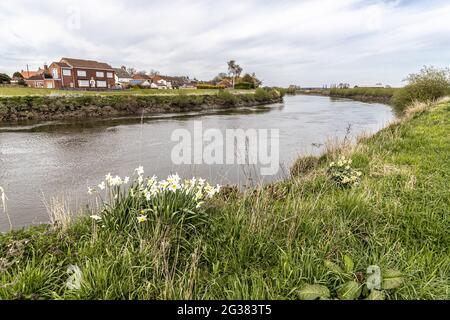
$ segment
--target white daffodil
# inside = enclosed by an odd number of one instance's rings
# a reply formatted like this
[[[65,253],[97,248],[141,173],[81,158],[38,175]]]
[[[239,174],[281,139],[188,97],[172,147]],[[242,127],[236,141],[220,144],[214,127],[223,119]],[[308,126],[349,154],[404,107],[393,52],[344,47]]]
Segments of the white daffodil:
[[[143,166],[139,166],[139,167],[135,169],[135,171],[137,174],[137,175],[141,176],[145,173],[144,172]]]
[[[93,189],[89,187],[88,188],[88,194],[90,195],[94,194],[92,193],[95,192],[95,189]]]
[[[147,217],[148,216],[142,215],[138,216],[137,219],[138,223],[143,223],[147,221],[148,220]]]
[[[98,215],[91,215],[90,218],[96,221],[100,221],[102,218]]]
[[[123,184],[128,184],[130,180],[131,179],[127,176],[126,176],[123,181],[125,183]]]
[[[205,203],[202,201],[198,202],[198,204],[196,206],[197,210],[198,209]]]
[[[104,190],[106,187],[104,180],[103,182],[101,182],[98,186],[98,187],[100,190]]]

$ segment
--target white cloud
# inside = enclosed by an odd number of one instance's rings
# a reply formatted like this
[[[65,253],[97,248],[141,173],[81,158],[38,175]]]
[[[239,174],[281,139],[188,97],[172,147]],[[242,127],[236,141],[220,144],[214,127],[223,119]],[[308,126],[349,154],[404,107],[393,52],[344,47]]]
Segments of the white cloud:
[[[224,1],[177,0],[169,1],[122,0],[94,1],[90,0],[72,1],[43,0],[38,2],[27,0],[0,3],[0,71],[11,72],[25,68],[27,62],[33,68],[64,56],[99,59],[117,66],[124,64],[139,69],[157,69],[163,73],[182,74],[208,79],[226,69],[226,60],[235,59],[249,72],[255,72],[269,85],[286,85],[293,83],[304,85],[320,85],[343,81],[359,84],[387,83],[398,85],[407,73],[417,70],[423,64],[444,65],[449,59],[450,6],[447,1],[371,1],[351,0],[294,1],[242,0],[238,2]]]

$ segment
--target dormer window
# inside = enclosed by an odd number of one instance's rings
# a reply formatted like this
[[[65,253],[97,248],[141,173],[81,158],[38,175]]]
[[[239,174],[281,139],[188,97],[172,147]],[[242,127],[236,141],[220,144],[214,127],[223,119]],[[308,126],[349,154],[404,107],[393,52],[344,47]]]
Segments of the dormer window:
[[[104,72],[101,72],[97,71],[96,73],[96,77],[100,78],[104,78],[105,76]]]
[[[77,70],[77,76],[82,77],[86,77],[86,71],[84,70]]]

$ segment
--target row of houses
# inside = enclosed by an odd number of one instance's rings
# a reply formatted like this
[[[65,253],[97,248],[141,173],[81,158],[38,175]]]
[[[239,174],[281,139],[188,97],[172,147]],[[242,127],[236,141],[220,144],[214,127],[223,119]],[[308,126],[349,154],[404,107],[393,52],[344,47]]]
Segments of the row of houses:
[[[156,75],[151,76],[144,74],[130,74],[125,67],[118,68],[114,68],[107,63],[89,60],[69,58],[63,58],[58,62],[54,62],[41,68],[36,71],[22,71],[21,74],[27,85],[34,88],[63,89],[107,89],[122,88],[130,86],[138,86],[148,88],[161,89],[184,88],[195,88],[195,85],[186,77],[172,77]]]

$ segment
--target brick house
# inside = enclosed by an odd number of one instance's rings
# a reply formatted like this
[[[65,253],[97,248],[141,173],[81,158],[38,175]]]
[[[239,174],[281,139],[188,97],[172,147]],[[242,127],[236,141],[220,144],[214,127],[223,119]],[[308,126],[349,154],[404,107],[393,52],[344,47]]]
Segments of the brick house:
[[[115,71],[109,64],[91,60],[87,60],[67,58],[63,58],[58,62],[53,62],[48,68],[48,72],[51,76],[52,80],[52,84],[47,83],[44,87],[51,88],[69,88],[92,89],[107,89],[115,86]]]

